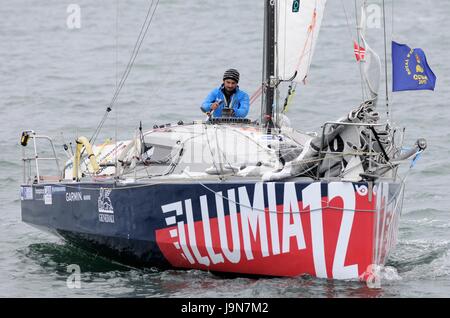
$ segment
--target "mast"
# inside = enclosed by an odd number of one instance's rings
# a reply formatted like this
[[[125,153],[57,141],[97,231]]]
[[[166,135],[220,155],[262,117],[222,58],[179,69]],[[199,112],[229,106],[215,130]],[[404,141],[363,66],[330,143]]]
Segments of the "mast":
[[[273,120],[273,110],[275,87],[275,11],[275,0],[265,0],[264,17],[264,33],[263,56],[263,94],[261,111],[262,115],[261,121],[269,130],[274,127]]]

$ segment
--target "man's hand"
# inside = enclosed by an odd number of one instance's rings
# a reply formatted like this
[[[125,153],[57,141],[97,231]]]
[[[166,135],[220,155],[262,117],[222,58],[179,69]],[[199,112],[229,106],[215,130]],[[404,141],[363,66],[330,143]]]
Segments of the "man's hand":
[[[211,104],[211,111],[213,111],[217,109],[219,105],[219,103],[217,102],[215,102]]]

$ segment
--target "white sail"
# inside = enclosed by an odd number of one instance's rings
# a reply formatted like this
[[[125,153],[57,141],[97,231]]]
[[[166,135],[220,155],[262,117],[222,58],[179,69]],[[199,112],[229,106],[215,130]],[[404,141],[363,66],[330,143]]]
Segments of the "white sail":
[[[310,66],[320,28],[326,2],[326,0],[303,0],[299,1],[293,0],[277,0],[277,42],[278,40],[277,51],[278,75],[283,80],[289,80],[295,76],[294,82],[302,82],[307,76]]]

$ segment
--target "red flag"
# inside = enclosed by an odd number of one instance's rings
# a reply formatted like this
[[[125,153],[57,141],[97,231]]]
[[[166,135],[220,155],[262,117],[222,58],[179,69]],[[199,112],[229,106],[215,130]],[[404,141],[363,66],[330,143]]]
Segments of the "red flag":
[[[358,44],[355,40],[354,43],[354,51],[356,59],[359,63],[360,60],[364,60],[365,56],[365,51],[366,51],[364,47],[358,45]]]

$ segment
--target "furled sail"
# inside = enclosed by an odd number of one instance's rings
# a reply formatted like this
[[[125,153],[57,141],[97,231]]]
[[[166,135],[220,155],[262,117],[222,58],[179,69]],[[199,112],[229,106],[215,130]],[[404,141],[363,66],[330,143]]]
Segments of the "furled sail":
[[[278,49],[277,53],[278,73],[281,80],[288,80],[292,79],[296,82],[302,82],[307,76],[310,66],[320,28],[326,2],[326,0],[278,0],[277,13],[277,33]]]
[[[358,35],[359,37],[360,44],[365,50],[364,58],[358,61],[362,64],[362,75],[364,84],[368,91],[366,94],[365,98],[376,102],[378,94],[380,82],[381,74],[381,62],[380,58],[376,52],[370,48],[365,38],[366,26],[366,6],[364,4],[361,11],[361,17]]]

